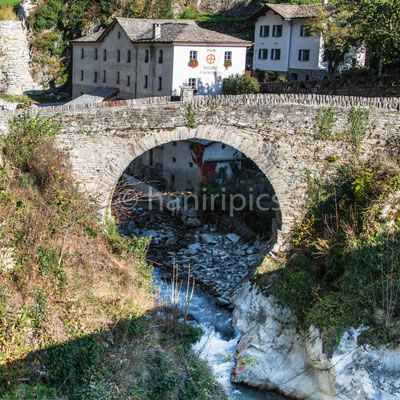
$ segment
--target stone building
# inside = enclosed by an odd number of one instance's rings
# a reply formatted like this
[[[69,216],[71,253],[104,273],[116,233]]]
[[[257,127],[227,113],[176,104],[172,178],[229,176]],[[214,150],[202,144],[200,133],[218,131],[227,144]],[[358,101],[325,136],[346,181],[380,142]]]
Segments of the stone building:
[[[156,147],[146,152],[132,162],[128,169],[128,173],[141,179],[145,178],[151,181],[162,183],[163,188],[170,191],[186,191],[197,192],[204,178],[217,178],[222,175],[228,179],[232,177],[232,163],[235,163],[240,170],[241,164],[246,158],[241,152],[230,146],[222,143],[201,139],[190,139],[182,141],[174,141],[161,146]]]
[[[125,99],[158,96],[180,96],[181,87],[192,86],[198,94],[221,94],[223,79],[230,75],[245,72],[246,50],[253,43],[233,37],[201,28],[194,21],[184,20],[156,20],[116,18],[107,29],[73,41],[73,98],[89,93],[98,88],[110,89],[110,93],[117,91],[115,98]]]
[[[255,22],[255,30],[253,68],[256,70],[277,72],[279,75],[283,75],[292,80],[326,79],[328,75],[328,65],[324,58],[323,41],[322,36],[311,36],[308,31],[307,24],[309,19],[317,16],[321,7],[326,7],[326,5],[317,4],[305,5],[279,4],[265,4],[249,18]],[[365,66],[365,49],[351,51],[345,58],[344,62],[339,67],[338,74],[354,66]]]

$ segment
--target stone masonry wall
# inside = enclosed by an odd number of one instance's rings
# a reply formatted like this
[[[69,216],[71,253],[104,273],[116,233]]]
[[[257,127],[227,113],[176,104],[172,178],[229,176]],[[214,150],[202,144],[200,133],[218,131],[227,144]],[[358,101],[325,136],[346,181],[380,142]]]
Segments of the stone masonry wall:
[[[0,91],[4,94],[21,94],[29,90],[34,90],[41,89],[40,85],[35,82],[30,73],[30,63],[31,59],[30,54],[29,45],[27,37],[27,31],[21,21],[4,20],[6,21],[0,21]]]
[[[361,157],[366,158],[372,154],[383,152],[389,139],[400,134],[399,100],[335,98],[331,96],[255,95],[251,96],[194,96],[193,107],[197,128],[191,129],[187,127],[187,105],[182,102],[168,102],[166,98],[120,102],[111,105],[77,107],[73,108],[63,107],[41,111],[49,115],[55,114],[62,123],[62,133],[58,138],[60,145],[70,153],[76,177],[84,183],[90,192],[106,210],[114,185],[132,160],[153,147],[172,141],[199,138],[223,142],[238,149],[255,162],[269,179],[277,195],[282,214],[282,232],[289,232],[294,219],[301,217],[306,194],[306,171],[316,174],[329,175],[333,170],[333,164],[327,160],[331,156],[338,157],[340,163],[352,158],[351,146],[342,140],[324,141],[315,139],[315,120],[319,109],[333,105],[339,116],[335,129],[340,130],[345,129],[351,104],[358,104],[370,109],[371,123],[374,128],[363,144]],[[6,121],[13,113],[5,113],[0,116],[4,130]]]

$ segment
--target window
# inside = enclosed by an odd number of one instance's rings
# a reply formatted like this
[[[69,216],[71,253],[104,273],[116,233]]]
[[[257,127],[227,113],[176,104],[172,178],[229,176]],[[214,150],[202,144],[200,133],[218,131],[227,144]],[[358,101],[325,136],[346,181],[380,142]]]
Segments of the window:
[[[259,49],[258,59],[259,58],[261,60],[266,60],[268,57],[268,49]]]
[[[147,63],[149,62],[149,50],[147,49],[146,48],[145,53],[144,62]]]
[[[94,59],[97,60],[98,58],[98,49],[95,49],[94,55]]]
[[[158,61],[158,63],[163,63],[163,50],[159,50]]]
[[[98,73],[97,72],[98,71],[94,72],[94,83],[97,83],[98,77]]]
[[[193,87],[191,88],[196,89],[196,78],[189,78],[189,87]]]
[[[176,158],[174,157],[172,157],[172,162],[175,163],[176,163]]]
[[[283,26],[281,25],[273,25],[273,37],[280,37],[282,36]]]
[[[172,143],[175,148],[177,146],[177,142],[176,141],[172,141],[174,142]]]
[[[309,28],[305,25],[301,25],[300,32],[300,36],[303,37],[310,37],[311,35],[309,31]]]
[[[226,145],[225,144],[221,144],[221,149],[225,149]]]
[[[132,51],[128,50],[127,55],[127,63],[131,63],[131,52]]]
[[[82,47],[81,52],[81,59],[84,59],[84,50]]]
[[[190,60],[197,60],[197,51],[190,51]]]
[[[121,56],[121,52],[119,49],[117,52],[117,62],[120,62]]]
[[[161,91],[162,89],[162,77],[158,77],[158,90]]]
[[[194,165],[193,162],[189,162],[189,167],[192,168],[193,168]]]
[[[281,50],[279,49],[272,49],[271,54],[271,59],[274,60],[280,60],[281,56]]]
[[[260,27],[260,37],[269,37],[269,33],[270,27],[269,25],[263,25],[261,26]]]
[[[145,89],[148,88],[148,77],[146,74],[144,77],[144,87]]]
[[[84,79],[84,72],[82,69],[80,72],[80,80],[83,81]]]
[[[117,71],[117,76],[116,83],[119,84],[120,82],[120,73],[121,72]]]
[[[122,38],[121,37],[121,32],[119,30],[118,35],[118,39]]]
[[[105,84],[106,80],[106,70],[103,70],[103,81]]]
[[[130,87],[131,82],[130,81],[130,77],[128,74],[127,79],[127,87]]]
[[[105,48],[103,51],[103,61],[107,61],[107,51]]]
[[[224,55],[224,61],[232,61],[232,52],[230,51],[226,51]]]
[[[175,175],[171,175],[171,182],[175,182]]]
[[[299,54],[298,59],[299,61],[306,62],[310,60],[310,50],[299,50]]]

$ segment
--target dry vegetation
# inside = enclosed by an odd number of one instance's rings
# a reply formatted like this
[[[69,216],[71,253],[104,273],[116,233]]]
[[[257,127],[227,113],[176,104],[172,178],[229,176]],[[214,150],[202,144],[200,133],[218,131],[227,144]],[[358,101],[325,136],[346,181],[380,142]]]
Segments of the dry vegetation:
[[[199,339],[200,331],[189,325],[179,324],[172,326],[169,308],[159,309],[156,305],[152,285],[151,267],[146,262],[147,239],[120,238],[113,222],[109,220],[104,228],[98,221],[96,206],[71,178],[69,160],[55,145],[54,138],[60,128],[53,120],[42,117],[32,118],[23,113],[11,123],[9,134],[3,143],[4,155],[0,170],[0,400],[19,398],[62,399],[192,399],[225,398],[215,383],[209,370],[190,350],[191,344]]]

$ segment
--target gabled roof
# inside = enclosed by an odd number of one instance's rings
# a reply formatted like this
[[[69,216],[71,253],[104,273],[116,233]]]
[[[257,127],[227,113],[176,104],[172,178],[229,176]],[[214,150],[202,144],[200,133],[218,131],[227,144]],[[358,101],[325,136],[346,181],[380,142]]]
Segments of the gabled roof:
[[[107,29],[101,32],[78,39],[72,42],[101,42],[104,38],[114,27],[118,23],[122,28],[133,43],[198,43],[227,44],[249,46],[254,43],[234,37],[199,27],[195,22],[190,20],[146,19],[138,19],[117,17]],[[153,28],[154,24],[160,24],[161,28],[161,35],[155,39],[153,36]]]
[[[316,17],[319,13],[319,9],[327,5],[317,4],[301,5],[283,4],[273,4],[267,3],[249,17],[249,20],[257,20],[261,16],[265,15],[265,13],[272,10],[274,12],[279,15],[284,19],[296,19]]]

